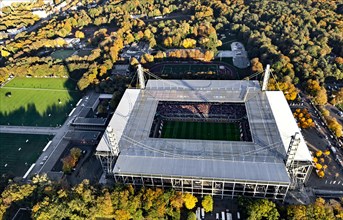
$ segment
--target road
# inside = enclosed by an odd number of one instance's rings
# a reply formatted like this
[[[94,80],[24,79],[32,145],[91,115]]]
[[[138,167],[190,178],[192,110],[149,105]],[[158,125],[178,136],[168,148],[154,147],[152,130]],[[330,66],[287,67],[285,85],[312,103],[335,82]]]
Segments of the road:
[[[301,108],[307,108],[313,119],[319,125],[315,128],[310,128],[302,130],[302,133],[305,139],[310,150],[314,152],[318,150],[326,151],[330,145],[335,147],[338,151],[338,155],[342,156],[342,153],[339,149],[336,139],[331,137],[331,132],[325,123],[320,116],[320,114],[315,108],[308,97],[303,93],[301,93],[302,99],[304,105],[298,107]],[[343,170],[340,166],[335,159],[335,155],[331,152],[330,156],[325,156],[325,162],[324,164],[328,165],[328,169],[325,173],[325,178],[321,179],[316,175],[315,171],[313,171],[306,185],[315,189],[322,189],[337,190],[342,189],[343,183]],[[339,176],[336,177],[337,172]],[[295,105],[294,108],[297,108]]]
[[[26,126],[10,126],[0,125],[0,133],[7,133],[26,134],[35,134],[50,135],[54,135],[58,132],[60,128],[58,127],[44,127]]]
[[[71,127],[69,122],[73,120],[74,118],[78,116],[84,107],[90,107],[94,105],[88,100],[93,100],[90,96],[100,96],[94,92],[89,92],[75,108],[75,111],[65,120],[64,124],[60,127],[58,131],[52,140],[51,145],[50,143],[49,148],[44,151],[37,160],[34,167],[28,176],[29,177],[35,174],[39,174],[46,173],[52,170],[54,166],[68,145],[69,141],[64,139],[64,135],[69,131],[73,131],[75,128]]]

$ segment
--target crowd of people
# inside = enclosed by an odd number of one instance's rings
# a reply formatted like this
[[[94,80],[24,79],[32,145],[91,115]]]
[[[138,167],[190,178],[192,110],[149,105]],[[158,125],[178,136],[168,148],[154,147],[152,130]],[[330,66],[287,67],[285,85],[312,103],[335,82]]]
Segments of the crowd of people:
[[[173,116],[182,117],[188,117],[195,118],[193,117],[208,118],[214,118],[238,120],[244,118],[247,113],[244,104],[230,103],[204,103],[198,102],[200,103],[190,102],[160,102],[157,108],[156,113],[161,116],[168,117],[175,117]]]

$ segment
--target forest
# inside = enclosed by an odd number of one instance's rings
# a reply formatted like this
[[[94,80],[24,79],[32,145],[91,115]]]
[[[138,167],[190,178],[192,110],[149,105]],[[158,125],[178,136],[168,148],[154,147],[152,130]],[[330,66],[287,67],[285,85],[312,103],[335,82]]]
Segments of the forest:
[[[0,185],[0,219],[7,219],[14,216],[18,208],[28,208],[31,212],[31,217],[38,220],[61,219],[114,219],[119,220],[142,219],[184,219],[193,220],[195,215],[194,210],[198,207],[203,207],[206,213],[212,212],[215,201],[210,195],[205,196],[202,198],[196,197],[189,193],[183,193],[172,190],[165,190],[158,188],[134,188],[130,185],[126,186],[118,185],[109,186],[95,185],[91,185],[87,179],[75,186],[70,186],[62,182],[59,183],[50,181],[45,174],[41,176],[35,176],[30,183],[16,183],[11,180],[4,182],[3,178]],[[319,198],[313,203],[306,205],[286,205],[278,203],[265,199],[255,199],[239,197],[238,199],[239,209],[242,214],[242,218],[250,220],[258,220],[267,219],[271,220],[286,219],[292,220],[333,219],[343,219],[343,201],[335,200],[326,200]]]
[[[91,85],[98,85],[101,81],[105,81],[114,63],[121,61],[120,52],[125,46],[137,41],[147,41],[156,52],[157,58],[163,59],[162,52],[169,48],[198,48],[207,56],[207,60],[211,59],[223,43],[218,38],[219,34],[229,32],[236,35],[246,46],[249,56],[254,62],[252,66],[256,69],[256,65],[262,67],[269,63],[280,82],[296,84],[305,82],[310,79],[323,83],[327,78],[343,79],[343,23],[342,6],[335,1],[274,1],[270,0],[254,1],[228,1],[210,0],[181,1],[172,0],[164,1],[157,0],[129,1],[121,2],[112,0],[92,8],[82,7],[78,10],[70,11],[63,16],[56,16],[51,19],[36,32],[23,32],[18,34],[13,41],[7,41],[5,45],[1,47],[2,54],[5,59],[0,70],[0,81],[4,81],[9,74],[36,74],[41,77],[48,68],[61,69],[55,75],[72,75],[76,73],[82,74],[78,86],[82,90]],[[71,35],[80,38],[85,37],[86,42],[93,48],[92,55],[85,57],[73,56],[63,62],[36,55],[43,50],[52,50],[63,45],[63,41],[59,40]],[[173,58],[196,58],[174,53]],[[154,61],[148,54],[142,58],[144,62]],[[79,1],[70,1],[70,6],[75,5]],[[61,65],[66,67],[67,72],[63,72]],[[82,3],[86,4],[92,2],[83,0]],[[92,28],[93,32],[89,32],[86,28]],[[166,19],[154,19],[158,16]],[[11,23],[5,23],[9,28]]]

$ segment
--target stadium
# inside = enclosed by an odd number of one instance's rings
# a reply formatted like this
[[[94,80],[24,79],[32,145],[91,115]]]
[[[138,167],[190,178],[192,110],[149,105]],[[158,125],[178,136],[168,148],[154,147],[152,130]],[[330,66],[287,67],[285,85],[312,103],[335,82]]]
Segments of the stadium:
[[[96,154],[100,160],[107,175],[113,176],[116,182],[141,186],[149,186],[166,188],[170,187],[183,192],[189,192],[203,195],[207,194],[232,197],[241,195],[261,198],[284,199],[289,189],[305,184],[312,169],[312,158],[285,98],[281,91],[262,91],[258,81],[233,80],[150,80],[142,89],[127,89],[124,94],[97,148]]]

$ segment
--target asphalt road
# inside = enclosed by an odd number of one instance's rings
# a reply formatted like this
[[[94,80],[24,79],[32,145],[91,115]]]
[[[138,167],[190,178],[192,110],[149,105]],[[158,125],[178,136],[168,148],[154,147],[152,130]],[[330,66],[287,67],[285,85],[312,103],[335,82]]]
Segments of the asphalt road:
[[[342,150],[339,150],[339,146],[336,142],[335,138],[331,138],[331,132],[326,125],[321,119],[318,112],[311,103],[309,99],[301,92],[302,100],[304,101],[304,105],[299,108],[307,108],[313,120],[317,122],[318,126],[319,127],[306,129],[302,130],[302,133],[307,144],[310,150],[314,152],[318,150],[325,151],[331,145],[338,149],[338,155],[342,156]],[[332,152],[329,156],[324,156],[325,161],[324,164],[328,165],[328,169],[325,171],[325,175],[323,179],[319,178],[316,173],[314,168],[309,179],[306,186],[318,189],[343,190],[343,170],[341,166],[335,161],[335,157]],[[339,177],[336,177],[336,173],[338,173]],[[291,108],[297,108],[296,106]]]
[[[75,130],[70,126],[69,122],[79,115],[81,111],[84,107],[89,107],[93,105],[93,103],[90,103],[89,100],[92,100],[91,96],[98,96],[100,95],[93,92],[89,92],[82,100],[76,108],[72,115],[69,116],[64,123],[59,129],[52,141],[48,149],[42,153],[35,163],[36,164],[30,173],[29,177],[35,174],[47,173],[47,172],[51,171],[55,164],[60,158],[61,155],[67,146],[69,141],[64,139],[64,135],[69,131]]]
[[[60,128],[58,127],[54,128],[50,127],[43,127],[25,126],[8,126],[0,125],[0,133],[7,133],[26,134],[35,134],[50,135],[54,135],[58,132]]]

